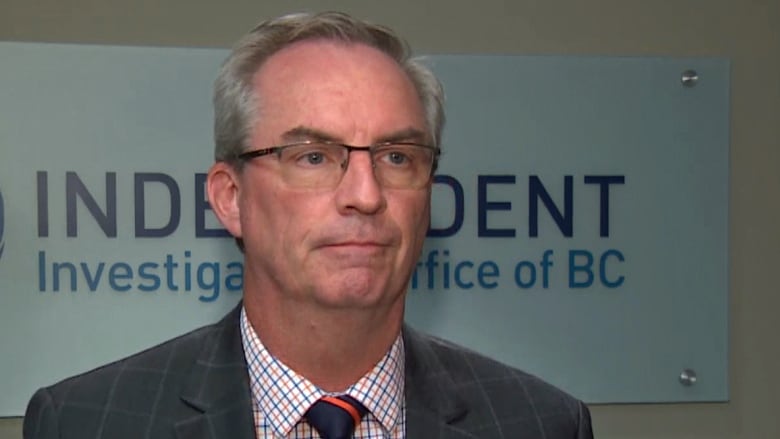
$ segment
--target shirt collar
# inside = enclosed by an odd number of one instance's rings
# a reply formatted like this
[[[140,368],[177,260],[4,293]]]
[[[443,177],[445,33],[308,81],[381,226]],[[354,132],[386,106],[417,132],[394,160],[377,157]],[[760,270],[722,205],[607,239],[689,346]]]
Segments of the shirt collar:
[[[301,419],[310,406],[319,399],[327,394],[305,378],[299,375],[271,354],[262,343],[247,318],[245,310],[242,306],[240,323],[245,356],[247,362],[253,399],[265,420],[278,435],[286,436]],[[372,370],[361,378],[344,392],[362,403],[387,431],[392,431],[401,420],[404,392],[404,353],[402,336],[399,334],[392,346]]]

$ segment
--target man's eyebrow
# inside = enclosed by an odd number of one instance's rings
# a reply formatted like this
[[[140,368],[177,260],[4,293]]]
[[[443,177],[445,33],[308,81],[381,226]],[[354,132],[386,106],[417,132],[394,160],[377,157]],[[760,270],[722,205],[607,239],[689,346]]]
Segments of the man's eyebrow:
[[[426,134],[418,129],[412,127],[404,129],[377,138],[375,143],[400,142],[400,141],[413,142],[425,143],[427,138]]]
[[[339,140],[337,137],[320,130],[313,128],[302,126],[298,126],[282,134],[282,140],[286,142],[292,142],[308,140],[338,142]]]
[[[299,126],[284,132],[281,137],[284,142],[295,142],[307,140],[335,142],[343,142],[343,140],[337,136],[315,128]],[[426,134],[422,130],[410,127],[383,135],[376,139],[373,143],[381,143],[407,141],[416,142],[425,142],[427,138]]]

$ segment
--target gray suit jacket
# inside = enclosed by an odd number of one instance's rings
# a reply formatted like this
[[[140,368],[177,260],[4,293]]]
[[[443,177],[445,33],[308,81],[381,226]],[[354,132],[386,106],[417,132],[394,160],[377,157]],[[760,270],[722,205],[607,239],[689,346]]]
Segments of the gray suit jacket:
[[[208,438],[255,439],[250,389],[239,329],[239,312],[238,307],[217,324],[202,328],[130,357],[39,390],[30,401],[24,421],[24,439],[160,438],[203,439]],[[406,355],[406,409],[408,438],[480,438],[581,439],[592,438],[589,413],[584,404],[534,377],[441,340],[424,335],[407,327],[403,330]]]

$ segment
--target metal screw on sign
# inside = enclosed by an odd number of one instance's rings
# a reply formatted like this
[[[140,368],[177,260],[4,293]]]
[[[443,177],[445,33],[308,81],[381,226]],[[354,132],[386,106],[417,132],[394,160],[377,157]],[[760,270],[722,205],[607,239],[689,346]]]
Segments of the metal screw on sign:
[[[684,386],[690,386],[694,385],[697,381],[697,376],[694,370],[690,369],[684,369],[679,376],[679,382]]]
[[[699,78],[698,73],[694,70],[687,70],[682,73],[681,80],[683,86],[687,87],[691,87],[695,86]]]

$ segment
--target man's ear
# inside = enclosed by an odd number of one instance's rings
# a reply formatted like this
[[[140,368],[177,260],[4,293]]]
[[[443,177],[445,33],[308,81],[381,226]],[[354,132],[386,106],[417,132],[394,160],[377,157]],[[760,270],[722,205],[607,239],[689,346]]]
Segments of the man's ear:
[[[214,213],[218,219],[231,235],[237,238],[241,238],[242,234],[240,218],[240,210],[239,195],[240,189],[238,172],[230,165],[224,162],[216,162],[209,170],[207,177],[206,186],[208,196],[208,200]]]

